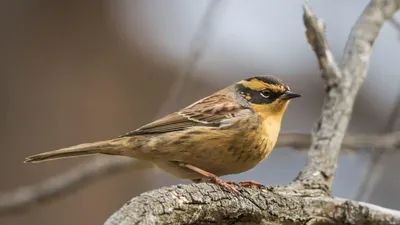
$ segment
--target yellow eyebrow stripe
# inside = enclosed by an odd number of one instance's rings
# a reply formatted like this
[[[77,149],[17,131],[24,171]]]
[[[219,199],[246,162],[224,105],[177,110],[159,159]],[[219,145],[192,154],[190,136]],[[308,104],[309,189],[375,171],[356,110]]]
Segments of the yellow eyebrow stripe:
[[[286,91],[285,87],[278,85],[276,85],[268,84],[264,82],[257,79],[253,79],[249,81],[243,81],[242,83],[244,86],[256,91],[265,90],[263,89],[268,89],[274,92],[284,92]]]

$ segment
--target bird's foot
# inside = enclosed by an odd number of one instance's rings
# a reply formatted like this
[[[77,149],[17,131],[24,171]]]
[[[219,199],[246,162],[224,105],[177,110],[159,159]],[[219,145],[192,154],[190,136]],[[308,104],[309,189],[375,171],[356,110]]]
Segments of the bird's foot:
[[[232,190],[234,193],[239,194],[239,191],[234,187],[233,186],[230,182],[223,181],[223,180],[216,176],[215,177],[211,177],[211,182],[212,182],[225,188]]]
[[[232,190],[235,193],[239,193],[237,189],[233,187],[232,182],[226,181],[226,182],[219,178],[220,177],[214,176],[216,177],[208,177],[208,180],[204,179],[193,179],[191,180],[195,183],[207,182],[211,182],[221,186],[224,188]]]
[[[185,163],[180,163],[179,165],[183,167],[185,167],[200,174],[209,179],[210,179],[211,182],[216,184],[220,186],[230,190],[237,194],[240,192],[234,187],[230,184],[224,181],[217,176],[211,173],[201,169],[195,166]],[[200,179],[194,179],[193,181],[197,183],[198,182],[202,180]]]

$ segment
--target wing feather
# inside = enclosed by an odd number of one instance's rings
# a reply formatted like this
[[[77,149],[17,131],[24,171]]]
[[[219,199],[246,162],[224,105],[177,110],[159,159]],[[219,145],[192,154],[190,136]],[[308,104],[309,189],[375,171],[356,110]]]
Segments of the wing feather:
[[[198,101],[182,110],[165,116],[153,122],[143,126],[120,137],[148,134],[164,133],[183,130],[195,126],[209,126],[216,127],[220,126],[222,120],[233,117],[243,110],[249,110],[237,102],[234,98],[229,89],[224,89]]]

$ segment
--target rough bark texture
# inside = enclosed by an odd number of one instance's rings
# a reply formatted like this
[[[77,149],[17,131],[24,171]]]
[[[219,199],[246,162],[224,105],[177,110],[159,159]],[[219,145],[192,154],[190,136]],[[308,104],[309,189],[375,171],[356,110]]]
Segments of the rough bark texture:
[[[208,183],[200,183],[202,184],[181,185],[164,188],[144,193],[128,202],[117,212],[107,220],[106,225],[127,224],[400,224],[400,212],[394,211],[349,200],[333,198],[326,196],[321,196],[320,190],[310,190],[298,191],[282,187],[268,187],[264,189],[240,189],[240,195],[235,195],[228,191],[222,190],[219,186]]]
[[[240,189],[240,194],[235,194],[228,192],[213,184],[202,184],[182,185],[165,188],[145,193],[131,200],[109,218],[105,224],[109,225],[116,224],[400,224],[400,212],[383,208],[369,204],[341,199],[330,196],[332,182],[334,177],[338,156],[350,118],[356,95],[364,80],[373,43],[377,37],[385,20],[390,19],[400,6],[400,0],[372,0],[360,17],[350,34],[345,52],[339,66],[334,60],[325,37],[325,30],[323,24],[315,16],[308,5],[304,5],[304,20],[306,28],[306,35],[309,42],[316,54],[325,80],[327,93],[320,118],[315,127],[312,136],[307,165],[291,185],[284,187],[267,187],[260,189]]]

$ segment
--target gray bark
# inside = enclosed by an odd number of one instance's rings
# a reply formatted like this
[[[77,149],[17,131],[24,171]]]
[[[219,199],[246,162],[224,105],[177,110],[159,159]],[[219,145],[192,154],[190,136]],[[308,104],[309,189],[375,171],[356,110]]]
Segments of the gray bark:
[[[235,195],[228,191],[222,189],[216,185],[208,183],[200,183],[202,184],[181,185],[164,188],[144,193],[128,202],[106,221],[105,225],[128,224],[400,224],[400,212],[358,202],[326,196],[319,190],[306,190],[300,191],[283,187],[268,187],[264,189],[255,189],[248,188],[240,189],[240,195]]]

